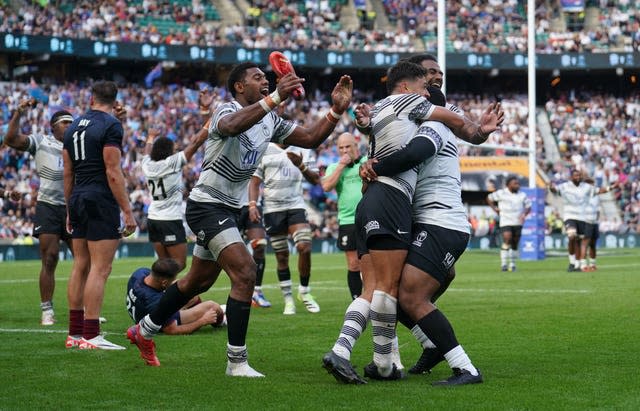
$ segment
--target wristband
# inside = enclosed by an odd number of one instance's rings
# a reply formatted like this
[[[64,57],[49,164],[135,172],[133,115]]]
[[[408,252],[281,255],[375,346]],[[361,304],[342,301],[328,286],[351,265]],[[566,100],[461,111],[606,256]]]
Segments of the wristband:
[[[330,113],[327,113],[325,117],[326,120],[333,125],[336,125],[338,122],[338,120],[333,117]]]
[[[208,130],[210,126],[211,119],[210,119],[208,120],[207,120],[203,126],[203,130],[204,129],[208,131]]]
[[[277,90],[277,89],[269,95],[273,102],[276,106],[282,102],[281,98]]]
[[[302,173],[306,172],[308,168],[307,166],[303,164],[302,166],[298,167],[299,169]]]
[[[252,200],[253,201],[249,201],[249,205],[250,209],[252,207],[257,207],[257,202]]]
[[[339,120],[341,119],[341,115],[337,113],[331,108],[329,112],[329,113],[334,119]]]
[[[371,119],[367,118],[367,123],[365,124],[360,124],[356,119],[356,126],[360,128],[367,128],[370,124],[370,120]]]
[[[4,193],[4,197],[5,199],[9,199],[10,195],[11,195],[11,191],[9,190],[5,190]]]

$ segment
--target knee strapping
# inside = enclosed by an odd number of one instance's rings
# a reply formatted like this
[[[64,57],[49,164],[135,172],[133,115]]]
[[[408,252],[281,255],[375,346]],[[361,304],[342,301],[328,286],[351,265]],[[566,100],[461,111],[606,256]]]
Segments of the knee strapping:
[[[310,229],[308,228],[303,228],[294,232],[292,237],[293,237],[294,244],[297,246],[299,244],[303,242],[311,242],[312,240],[312,234]]]
[[[501,246],[502,251],[503,250],[507,250],[511,248],[510,245],[504,242],[503,242]]]
[[[255,239],[250,241],[250,242],[252,249],[255,249],[259,247],[260,246],[266,246],[267,242],[268,241],[264,238],[259,238],[261,239]]]
[[[275,235],[270,238],[272,248],[273,248],[274,252],[277,252],[288,251],[288,240],[286,235]]]
[[[577,232],[576,228],[568,228],[566,232],[569,239],[572,239],[576,237],[577,233]]]

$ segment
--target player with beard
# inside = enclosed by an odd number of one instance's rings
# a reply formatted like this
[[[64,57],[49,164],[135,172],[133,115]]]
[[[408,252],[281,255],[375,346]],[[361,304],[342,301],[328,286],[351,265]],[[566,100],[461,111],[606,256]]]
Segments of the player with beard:
[[[142,357],[148,365],[160,366],[153,339],[167,319],[194,296],[207,290],[214,284],[223,269],[231,279],[231,287],[226,306],[228,325],[227,362],[226,375],[243,377],[264,377],[249,365],[247,348],[245,344],[249,322],[251,302],[256,278],[256,266],[243,241],[237,226],[237,222],[249,181],[268,146],[269,142],[273,142],[312,148],[316,147],[329,136],[350,103],[352,94],[352,82],[349,76],[342,76],[331,94],[333,104],[329,113],[307,129],[279,117],[273,110],[293,92],[305,80],[291,73],[280,78],[275,91],[269,94],[269,82],[265,74],[255,63],[245,62],[234,67],[229,73],[227,86],[234,100],[218,107],[213,114],[209,127],[202,172],[189,197],[186,213],[187,222],[197,238],[191,267],[186,275],[168,288],[156,309],[127,331],[128,339],[139,348]]]

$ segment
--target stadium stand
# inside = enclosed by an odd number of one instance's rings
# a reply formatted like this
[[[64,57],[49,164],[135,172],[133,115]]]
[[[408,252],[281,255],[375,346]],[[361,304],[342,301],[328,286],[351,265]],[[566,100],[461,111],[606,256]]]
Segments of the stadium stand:
[[[49,35],[97,40],[217,46],[240,46],[260,48],[315,49],[413,52],[436,50],[436,0],[392,0],[370,1],[325,0],[316,2],[273,0],[234,1],[225,6],[242,10],[243,23],[231,18],[224,20],[212,2],[197,0],[161,1],[62,1],[41,6],[38,2],[15,0],[0,7],[0,30],[16,34]],[[536,50],[542,53],[593,51],[640,51],[640,11],[627,1],[588,0],[583,13],[564,12],[558,0],[536,0]],[[521,52],[526,50],[526,21],[525,2],[521,0],[497,1],[454,0],[447,2],[447,52]]]

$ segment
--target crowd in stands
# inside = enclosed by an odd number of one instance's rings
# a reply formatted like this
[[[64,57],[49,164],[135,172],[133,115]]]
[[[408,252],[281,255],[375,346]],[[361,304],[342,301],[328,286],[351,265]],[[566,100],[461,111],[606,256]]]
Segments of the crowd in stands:
[[[564,161],[547,165],[547,173],[552,181],[568,180],[570,168],[578,167],[594,178],[597,187],[619,182],[623,189],[615,191],[622,218],[617,221],[609,220],[603,228],[621,232],[640,232],[638,217],[640,210],[640,94],[625,99],[599,95],[568,95],[560,99],[547,101],[546,108]],[[152,89],[130,84],[120,88],[119,100],[125,102],[128,112],[125,130],[123,165],[130,197],[139,226],[139,235],[146,233],[146,213],[150,197],[140,166],[142,147],[148,127],[156,128],[175,141],[178,147],[183,147],[203,122],[198,110],[196,90],[182,86],[156,84]],[[76,83],[42,86],[32,83],[0,83],[0,135],[5,132],[12,111],[20,100],[29,96],[37,96],[43,102],[23,117],[23,133],[48,132],[48,121],[52,113],[64,107],[76,115],[88,109],[89,86]],[[24,200],[18,204],[4,201],[0,215],[0,239],[15,238],[28,238],[33,227],[34,202],[39,182],[31,155],[3,147],[0,151],[0,187],[18,190],[26,194]],[[488,144],[528,147],[527,102],[523,95],[508,95],[502,101],[506,116],[504,128],[490,137]],[[305,196],[311,208],[311,219],[316,237],[335,237],[337,230],[335,193],[324,193],[320,186],[305,187]],[[281,113],[303,125],[311,124],[328,110],[327,95],[316,90],[303,102],[290,101]],[[345,115],[330,138],[316,151],[317,163],[321,173],[339,158],[334,140],[343,131],[354,132],[360,144],[360,150],[365,155],[368,141],[354,129],[350,116]],[[491,100],[475,96],[451,94],[448,98],[472,118],[477,118]],[[203,153],[198,153],[184,170],[185,193],[189,192],[198,176]],[[485,150],[460,144],[461,155],[510,155],[505,151]],[[224,88],[215,88],[214,107],[230,97]],[[371,102],[372,94],[356,91],[354,102]],[[537,143],[539,164],[545,164],[544,143]],[[481,218],[470,216],[481,225]],[[553,225],[550,221],[548,232],[552,232]]]
[[[119,0],[36,2],[21,0],[4,3],[0,10],[0,30],[17,34],[46,35],[111,41],[164,43],[179,45],[240,46],[256,48],[353,50],[410,52],[436,49],[436,0],[381,0],[391,27],[384,30],[374,26],[344,27],[341,21],[341,12],[345,6],[352,5],[349,0],[295,1],[273,0],[250,0],[242,22],[221,22],[208,11],[208,2],[201,0],[172,1],[162,0],[125,1]],[[586,12],[565,14],[558,0],[536,0],[536,49],[542,53],[606,51],[640,51],[640,9],[633,6],[631,1],[590,0],[586,2],[595,17],[591,23],[585,21]],[[526,52],[527,38],[525,1],[519,0],[454,0],[446,2],[447,50],[453,52]],[[577,20],[579,24],[562,25],[558,26],[558,21]]]

